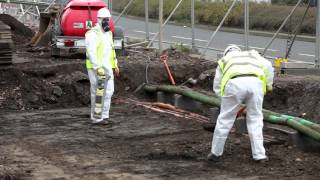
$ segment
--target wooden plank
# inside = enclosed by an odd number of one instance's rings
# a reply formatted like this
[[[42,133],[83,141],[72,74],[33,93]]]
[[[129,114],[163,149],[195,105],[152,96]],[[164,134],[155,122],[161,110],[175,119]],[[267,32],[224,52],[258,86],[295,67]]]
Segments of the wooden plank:
[[[0,33],[0,39],[12,39],[12,36],[10,35],[1,35]]]
[[[13,59],[12,58],[12,56],[0,56],[0,61],[9,60]]]
[[[12,34],[11,31],[2,30],[0,33],[1,34]]]
[[[3,57],[12,57],[12,53],[0,53],[0,58]]]
[[[7,65],[12,64],[12,61],[2,61],[4,62],[0,61],[0,65]]]
[[[1,50],[0,49],[0,54],[5,54],[12,53],[12,52],[9,48],[7,51]]]
[[[10,39],[0,39],[0,44],[13,44],[12,40]]]
[[[12,48],[9,47],[3,48],[0,49],[0,53],[1,51],[12,51]],[[0,46],[1,47],[1,46]]]
[[[4,48],[11,49],[13,45],[12,43],[0,43],[0,49],[6,49]]]

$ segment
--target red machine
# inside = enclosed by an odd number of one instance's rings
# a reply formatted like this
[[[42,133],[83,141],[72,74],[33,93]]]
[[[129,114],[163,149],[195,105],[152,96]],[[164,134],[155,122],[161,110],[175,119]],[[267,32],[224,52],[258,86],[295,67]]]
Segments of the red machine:
[[[63,10],[61,17],[61,25],[60,25],[62,33],[66,36],[84,36],[85,34],[97,21],[96,14],[97,16],[97,11],[102,8],[106,7],[106,3],[100,0],[71,0],[65,7]],[[112,20],[110,25],[112,32],[114,32],[114,24]]]
[[[106,3],[102,0],[70,0],[63,8],[59,8],[53,6],[49,11],[49,13],[41,13],[39,31],[34,37],[31,41],[31,44],[35,46],[47,46],[49,43],[52,47],[51,51],[52,56],[60,56],[61,49],[82,52],[84,52],[85,48],[85,33],[94,26],[97,22],[97,11],[102,8],[107,7]],[[123,30],[119,27],[116,28],[111,18],[110,28],[113,33],[114,37],[114,42],[115,48],[117,52],[123,52],[124,48],[124,35]]]

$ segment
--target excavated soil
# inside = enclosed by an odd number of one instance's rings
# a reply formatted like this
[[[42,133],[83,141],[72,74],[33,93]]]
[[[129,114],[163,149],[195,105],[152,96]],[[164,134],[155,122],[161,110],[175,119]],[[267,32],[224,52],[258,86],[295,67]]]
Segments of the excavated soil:
[[[264,164],[255,163],[251,159],[251,152],[248,138],[246,134],[240,134],[232,131],[225,147],[225,153],[221,162],[217,163],[210,163],[206,161],[206,156],[210,150],[212,133],[204,130],[200,122],[171,115],[152,111],[141,106],[134,101],[146,101],[146,97],[133,93],[139,85],[147,82],[155,84],[170,84],[163,66],[155,52],[144,50],[130,50],[127,57],[119,57],[121,76],[115,80],[116,91],[113,97],[110,117],[114,124],[106,126],[95,126],[91,125],[87,115],[89,111],[89,83],[83,59],[51,59],[50,53],[47,48],[37,49],[26,47],[17,39],[13,65],[0,67],[0,174],[3,179],[139,179],[282,179],[320,179],[320,157],[319,153],[304,152],[294,146],[289,145],[287,135],[269,129],[265,131],[265,136],[275,140],[266,142],[266,149],[270,160]],[[265,98],[265,108],[292,115],[299,115],[306,112],[306,117],[319,123],[319,77],[301,77],[288,75],[280,78],[276,78],[274,91]],[[169,50],[169,64],[178,85],[183,83],[191,77],[199,81],[193,88],[211,94],[212,81],[216,64],[208,62],[191,57],[187,54]]]

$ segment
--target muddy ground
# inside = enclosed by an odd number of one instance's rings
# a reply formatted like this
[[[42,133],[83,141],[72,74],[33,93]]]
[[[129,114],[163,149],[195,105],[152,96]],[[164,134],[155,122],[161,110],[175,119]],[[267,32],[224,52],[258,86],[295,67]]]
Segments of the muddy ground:
[[[51,59],[49,49],[36,49],[25,46],[27,39],[20,35],[15,37],[16,46],[13,66],[0,66],[0,176],[4,179],[111,179],[274,179],[320,179],[320,157],[319,153],[304,152],[288,143],[288,136],[271,130],[265,130],[266,137],[273,137],[275,142],[266,142],[266,148],[270,161],[264,164],[258,164],[252,161],[248,137],[244,134],[238,134],[233,130],[225,147],[225,153],[221,163],[207,163],[206,157],[210,150],[212,133],[203,130],[200,122],[153,111],[146,109],[130,100],[147,101],[148,97],[133,93],[140,84],[147,82],[157,84],[168,84],[169,82],[163,66],[160,62],[158,57],[153,51],[131,50],[126,57],[119,57],[121,75],[115,82],[116,88],[110,116],[114,124],[110,126],[100,127],[91,125],[87,115],[89,111],[89,83],[85,68],[83,59],[67,58]],[[316,122],[320,122],[319,94],[320,90],[319,78],[315,76],[301,77],[289,75],[276,79],[274,93],[268,94],[265,100],[265,108],[278,112],[295,115],[306,113],[306,117]],[[181,84],[191,77],[199,80],[193,88],[211,94],[212,81],[216,64],[191,57],[187,54],[169,50],[169,63],[177,83]],[[146,79],[146,65],[148,70]]]

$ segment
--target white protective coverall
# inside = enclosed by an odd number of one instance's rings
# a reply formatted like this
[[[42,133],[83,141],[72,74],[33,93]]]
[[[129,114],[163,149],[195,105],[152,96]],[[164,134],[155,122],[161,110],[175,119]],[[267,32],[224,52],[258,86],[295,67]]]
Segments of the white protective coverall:
[[[225,142],[230,130],[232,127],[236,118],[236,115],[240,108],[241,103],[246,104],[246,120],[248,132],[251,144],[252,154],[254,160],[258,160],[267,158],[265,154],[265,149],[263,145],[263,135],[262,131],[263,127],[263,119],[262,108],[264,95],[262,81],[256,77],[252,76],[243,76],[231,79],[226,83],[224,94],[221,98],[221,106],[220,113],[218,117],[213,137],[211,153],[216,156],[220,156],[223,154]],[[268,70],[267,81],[267,85],[272,89],[273,79],[273,68],[271,63],[260,55],[254,50],[249,51],[252,59],[252,56],[263,65]],[[216,70],[213,89],[217,96],[221,96],[221,80],[223,75],[219,65]],[[242,56],[249,52],[247,51],[241,52],[239,51],[232,51],[225,56]]]
[[[109,78],[105,84],[105,89],[104,100],[103,104],[102,117],[101,119],[97,119],[93,117],[93,112],[94,112],[96,92],[97,86],[97,82],[98,78],[96,70],[100,67],[98,63],[97,54],[96,55],[98,43],[98,35],[95,33],[88,33],[87,32],[85,41],[87,50],[87,54],[92,65],[93,65],[93,69],[88,69],[88,74],[90,82],[91,105],[91,120],[95,123],[102,121],[104,119],[109,118],[109,112],[111,104],[111,98],[113,94],[114,90],[114,77],[111,62],[110,64],[110,59],[111,53],[113,49],[111,41],[112,42],[113,41],[112,37],[108,34],[110,32],[103,32],[103,38],[105,46],[104,47],[104,51],[103,62],[102,67],[104,68],[107,78],[109,75]],[[96,26],[100,26],[97,22]],[[101,31],[103,30],[100,27]]]

